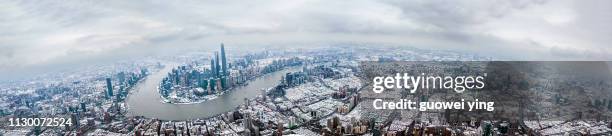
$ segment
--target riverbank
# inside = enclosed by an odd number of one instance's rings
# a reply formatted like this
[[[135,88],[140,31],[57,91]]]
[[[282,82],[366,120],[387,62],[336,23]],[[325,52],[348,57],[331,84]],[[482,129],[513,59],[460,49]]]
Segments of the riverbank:
[[[249,81],[254,80],[271,73],[266,73],[264,74],[260,74],[249,79],[246,84],[241,85],[234,87],[228,89],[219,93],[210,95],[202,96],[201,97],[197,99],[181,97],[177,97],[169,96],[165,97],[160,95],[161,100],[159,101],[163,103],[174,104],[195,104],[202,103],[207,101],[216,99],[223,95],[227,92],[232,91],[236,88],[247,86]],[[157,93],[162,93],[161,87],[160,89],[161,83],[157,88]],[[282,71],[289,68],[283,68],[277,71]],[[190,91],[188,90],[180,90],[183,91]]]
[[[252,80],[245,86],[236,87],[230,91],[226,91],[223,95],[219,95],[218,98],[198,103],[189,103],[183,104],[165,103],[161,102],[161,95],[158,91],[158,86],[161,81],[172,68],[171,66],[167,66],[167,67],[152,74],[139,84],[132,90],[127,102],[129,106],[129,113],[135,116],[141,116],[151,118],[156,118],[162,120],[186,120],[200,118],[207,118],[219,115],[233,110],[237,107],[244,103],[245,98],[251,99],[262,93],[261,88],[269,88],[278,85],[278,80],[288,72],[293,72],[301,70],[301,67],[291,67],[278,71],[266,74]]]

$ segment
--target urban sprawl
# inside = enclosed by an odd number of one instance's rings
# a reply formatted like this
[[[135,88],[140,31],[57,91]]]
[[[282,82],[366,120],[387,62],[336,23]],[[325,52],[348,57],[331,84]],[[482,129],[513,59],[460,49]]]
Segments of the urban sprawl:
[[[97,64],[88,67],[44,74],[30,79],[4,82],[0,84],[0,135],[134,135],[138,136],[237,135],[253,136],[278,135],[372,135],[376,136],[443,135],[612,135],[612,122],[601,120],[565,120],[545,119],[550,114],[564,114],[561,109],[541,109],[542,113],[536,113],[542,120],[470,120],[454,121],[452,115],[442,110],[393,110],[372,108],[374,100],[381,99],[388,101],[404,99],[418,102],[443,101],[442,95],[420,91],[414,93],[396,88],[387,89],[384,93],[374,93],[371,80],[366,80],[364,70],[360,66],[362,62],[407,61],[487,61],[495,59],[476,55],[446,51],[433,51],[400,46],[356,46],[350,45],[316,46],[308,48],[272,48],[255,51],[244,51],[230,45],[221,44],[220,49],[196,51],[173,56],[154,56],[122,61],[110,64]],[[70,125],[54,126],[10,126],[9,120],[18,118],[62,118],[71,120]],[[541,105],[564,105],[572,102],[569,96],[543,91],[551,88],[564,86],[543,86],[535,88]],[[608,98],[589,102],[594,106],[612,111],[612,99]],[[419,65],[414,69],[428,69],[431,74],[442,68]],[[150,92],[154,97],[150,101],[141,99],[141,95]],[[154,82],[148,90],[148,82],[155,81],[155,75],[160,75],[159,82]],[[570,82],[566,87],[579,86],[581,82]],[[165,111],[164,114],[152,112],[156,110]],[[211,106],[213,108],[202,108],[197,105]],[[268,77],[274,80],[259,81]],[[612,83],[600,83],[607,87]],[[503,111],[496,107],[495,111]],[[546,84],[550,81],[540,81]],[[143,107],[137,105],[151,105]]]

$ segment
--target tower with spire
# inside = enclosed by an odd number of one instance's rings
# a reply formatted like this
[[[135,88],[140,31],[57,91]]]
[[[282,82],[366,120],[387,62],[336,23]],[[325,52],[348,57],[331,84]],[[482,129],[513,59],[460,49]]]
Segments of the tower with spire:
[[[219,60],[219,52],[215,52],[215,72],[214,70],[215,74],[215,77],[219,78],[221,77],[220,70],[221,70],[220,67],[221,67],[219,63],[220,63]]]

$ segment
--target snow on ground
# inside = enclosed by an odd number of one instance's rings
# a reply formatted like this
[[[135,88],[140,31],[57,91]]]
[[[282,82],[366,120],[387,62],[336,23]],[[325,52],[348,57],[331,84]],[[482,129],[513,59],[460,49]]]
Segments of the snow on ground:
[[[332,88],[337,89],[345,85],[348,85],[350,89],[351,88],[357,88],[361,87],[362,84],[360,79],[358,77],[354,76],[348,76],[348,77],[337,79],[323,79],[325,83],[331,87]]]
[[[319,114],[323,116],[330,114],[334,112],[338,106],[343,105],[343,103],[335,100],[330,99],[326,99],[326,100],[321,101],[307,106],[308,108],[316,110],[320,112]]]
[[[317,96],[327,95],[331,94],[335,91],[328,88],[324,86],[317,82],[310,82],[286,90],[286,97],[291,101],[297,101],[306,98],[313,98]]]

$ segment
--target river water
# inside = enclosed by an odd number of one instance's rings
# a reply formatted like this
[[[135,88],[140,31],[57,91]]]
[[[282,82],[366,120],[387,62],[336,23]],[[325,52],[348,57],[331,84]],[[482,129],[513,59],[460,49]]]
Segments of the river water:
[[[128,98],[127,102],[129,109],[129,114],[134,115],[160,119],[165,120],[185,120],[199,118],[209,118],[232,110],[244,103],[244,98],[253,98],[262,93],[261,88],[269,88],[277,85],[282,77],[285,73],[299,71],[300,67],[292,67],[279,71],[267,74],[249,82],[247,86],[238,87],[229,91],[215,99],[196,104],[178,104],[162,103],[160,95],[157,88],[162,79],[171,71],[174,66],[167,66],[159,71],[150,75],[136,86]]]

